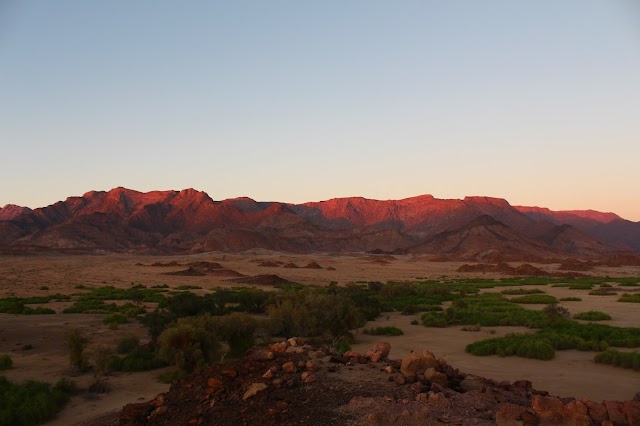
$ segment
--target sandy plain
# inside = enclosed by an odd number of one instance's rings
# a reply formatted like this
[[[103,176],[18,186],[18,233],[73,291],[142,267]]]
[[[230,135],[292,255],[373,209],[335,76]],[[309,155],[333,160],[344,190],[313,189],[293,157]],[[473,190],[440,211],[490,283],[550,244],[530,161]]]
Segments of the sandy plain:
[[[164,273],[183,270],[185,266],[163,267],[149,266],[157,262],[177,262],[183,264],[199,261],[219,262],[225,267],[246,275],[274,274],[291,281],[308,285],[326,285],[333,281],[343,284],[361,281],[397,281],[425,279],[450,278],[500,278],[505,276],[488,273],[472,274],[455,272],[463,262],[431,262],[426,257],[316,254],[312,255],[290,255],[259,250],[240,254],[209,253],[186,256],[97,255],[75,256],[49,255],[0,257],[0,297],[16,296],[21,297],[58,293],[69,294],[76,292],[79,285],[94,287],[109,285],[126,289],[134,283],[148,286],[162,284],[175,288],[181,285],[201,286],[203,290],[191,290],[202,294],[221,287],[238,287],[237,283],[229,282],[227,277],[207,276],[172,276]],[[561,396],[587,397],[596,401],[631,399],[640,389],[640,372],[593,363],[593,352],[558,351],[555,359],[546,362],[512,357],[478,357],[465,353],[464,346],[474,341],[515,331],[531,331],[523,328],[513,327],[482,328],[479,332],[467,332],[458,327],[435,329],[409,323],[419,315],[406,316],[391,312],[364,326],[395,325],[406,333],[397,337],[370,336],[357,329],[354,350],[365,351],[378,341],[389,341],[392,347],[391,358],[400,358],[412,351],[429,350],[462,371],[500,380],[531,380],[536,388]],[[63,342],[64,332],[70,328],[83,328],[92,338],[92,343],[113,347],[122,336],[133,334],[146,340],[146,330],[135,321],[112,330],[101,323],[103,315],[67,314],[24,316],[0,314],[0,353],[9,353],[13,359],[14,367],[1,373],[11,380],[19,381],[31,379],[52,382],[71,375]],[[150,398],[167,390],[169,386],[158,381],[157,377],[163,370],[139,373],[119,373],[109,377],[112,391],[103,395],[88,397],[86,393],[75,396],[51,425],[86,424],[99,417],[116,411],[127,403]],[[591,310],[603,310],[614,318],[604,323],[619,326],[640,326],[640,306],[632,303],[619,303],[616,296],[589,296],[585,291],[539,286],[546,292],[557,297],[578,296],[582,301],[561,303],[573,313]],[[588,272],[592,275],[640,277],[640,267],[603,267]],[[70,377],[83,390],[93,381],[90,374]],[[292,262],[301,267],[315,261],[324,269],[282,268],[282,264]],[[46,305],[60,313],[70,303],[57,301]],[[557,270],[558,264],[535,264],[539,268],[549,271]],[[281,262],[278,267],[259,266],[265,262]],[[20,348],[29,343],[35,348],[26,352]],[[540,309],[541,305],[526,305],[532,309]]]

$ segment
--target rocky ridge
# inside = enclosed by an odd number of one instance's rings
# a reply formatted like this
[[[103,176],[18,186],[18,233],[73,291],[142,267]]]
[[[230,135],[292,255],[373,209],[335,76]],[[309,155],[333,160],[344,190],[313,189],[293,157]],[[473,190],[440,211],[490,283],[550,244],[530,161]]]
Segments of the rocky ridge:
[[[463,373],[428,352],[413,353],[401,360],[388,359],[391,347],[388,343],[378,343],[366,354],[351,352],[339,355],[324,347],[319,348],[306,344],[305,339],[293,338],[270,346],[251,349],[244,359],[230,364],[213,366],[173,383],[169,391],[148,402],[126,405],[120,414],[118,424],[131,426],[144,425],[318,425],[334,424],[357,425],[439,425],[444,423],[460,425],[640,425],[640,394],[632,401],[606,401],[599,403],[583,399],[559,398],[533,388],[529,381],[499,382]]]
[[[116,188],[109,191],[93,191],[33,210],[16,206],[0,208],[0,251],[7,253],[24,253],[51,250],[69,253],[126,252],[157,254],[182,254],[215,251],[238,252],[254,249],[262,249],[296,253],[329,252],[370,252],[395,254],[438,255],[454,260],[511,261],[534,261],[551,257],[591,259],[640,251],[640,222],[630,222],[613,215],[594,212],[553,212],[545,209],[512,207],[506,200],[487,197],[466,197],[462,199],[439,199],[426,195],[399,200],[371,200],[360,197],[342,198],[296,205],[278,202],[259,202],[246,198],[215,201],[204,192],[193,190],[140,192],[123,188]]]

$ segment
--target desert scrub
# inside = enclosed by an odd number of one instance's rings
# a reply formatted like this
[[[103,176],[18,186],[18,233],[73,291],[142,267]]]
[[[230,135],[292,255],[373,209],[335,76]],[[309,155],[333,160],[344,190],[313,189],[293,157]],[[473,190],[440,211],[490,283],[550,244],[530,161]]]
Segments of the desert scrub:
[[[551,327],[546,328],[533,334],[511,334],[501,338],[488,339],[475,342],[467,346],[466,351],[475,355],[489,355],[512,356],[537,357],[532,355],[536,351],[530,352],[533,347],[531,342],[541,342],[555,350],[577,349],[583,351],[602,351],[611,346],[618,347],[640,347],[640,328],[624,328],[592,323],[584,324],[569,320],[564,320]],[[540,359],[551,359],[546,355],[540,355]],[[527,347],[521,350],[521,344]]]
[[[492,355],[507,356],[517,356],[527,358],[546,360],[554,359],[555,354],[555,350],[548,340],[537,338],[535,334],[510,334],[504,337],[488,339],[473,343],[467,346],[465,350],[473,355],[482,356]]]
[[[548,295],[531,294],[533,295],[528,295],[517,297],[510,299],[511,303],[530,304],[553,304],[559,302],[555,297]]]
[[[582,299],[578,297],[564,297],[557,300],[562,301],[582,301]]]
[[[384,327],[377,327],[363,330],[363,333],[377,336],[381,335],[386,336],[399,336],[404,334],[402,330],[397,327],[393,326],[388,326]]]
[[[131,350],[130,352],[123,356],[113,355],[110,356],[107,362],[107,367],[109,371],[120,371],[129,372],[153,370],[167,365],[165,361],[149,348],[138,346]]]
[[[135,349],[139,346],[139,340],[136,336],[130,335],[131,336],[126,336],[120,339],[116,347],[116,352],[119,354],[125,354],[129,353]]]
[[[481,330],[481,326],[479,324],[475,324],[473,325],[469,325],[462,327],[461,331],[477,332]]]
[[[597,321],[610,320],[612,319],[610,315],[606,313],[599,311],[587,311],[585,312],[577,313],[573,315],[573,318],[578,320]]]
[[[0,425],[27,426],[36,425],[52,419],[62,408],[66,404],[74,390],[73,382],[63,379],[52,386],[47,383],[32,381],[27,381],[21,384],[15,384],[0,375]]]
[[[611,349],[600,353],[593,358],[596,363],[607,364],[640,371],[640,353],[636,352],[622,352]]]
[[[176,287],[177,290],[187,290],[202,289],[202,287],[201,286],[193,285],[181,285]]]
[[[559,283],[557,284],[553,284],[552,287],[561,287],[568,288],[574,290],[590,290],[593,288],[593,284],[589,283]]]
[[[544,294],[544,291],[537,289],[528,289],[520,288],[518,289],[510,289],[501,291],[501,294],[506,295],[520,295],[539,294]]]
[[[115,313],[106,317],[102,321],[104,325],[115,326],[128,323],[128,318],[124,315],[120,313]]]
[[[62,301],[69,300],[69,297],[58,294],[53,294],[55,295],[30,297],[22,298],[14,297],[0,298],[0,313],[23,315],[48,314],[53,314],[56,312],[48,308],[40,307],[30,307],[25,305],[32,304],[43,304],[48,303],[51,301]]]
[[[630,294],[626,293],[622,295],[618,301],[618,302],[635,303],[640,303],[640,293]]]
[[[480,295],[457,300],[452,303],[451,307],[443,312],[428,312],[422,315],[423,324],[428,327],[445,327],[449,325],[477,325],[490,327],[499,326],[524,326],[532,328],[540,328],[550,324],[550,319],[546,314],[540,311],[529,310],[507,300],[499,294],[490,293]]]
[[[0,370],[4,370],[10,368],[13,364],[12,358],[8,355],[4,354],[0,354]]]

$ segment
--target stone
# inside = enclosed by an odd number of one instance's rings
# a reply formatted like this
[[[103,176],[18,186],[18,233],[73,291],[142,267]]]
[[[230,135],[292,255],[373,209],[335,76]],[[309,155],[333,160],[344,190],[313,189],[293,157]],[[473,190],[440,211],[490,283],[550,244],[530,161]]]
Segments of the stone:
[[[254,396],[258,393],[268,388],[268,385],[264,383],[252,383],[243,396],[242,400],[246,400]]]
[[[262,378],[265,379],[269,379],[273,378],[275,372],[273,367],[271,368],[270,368],[263,374]]]
[[[558,398],[545,396],[536,395],[531,398],[533,411],[537,414],[541,425],[550,425],[567,424],[563,402]]]
[[[208,386],[215,389],[215,388],[219,388],[223,386],[223,382],[219,380],[214,378],[210,378],[207,382]]]
[[[407,382],[406,381],[405,377],[400,374],[397,374],[393,379],[394,382],[398,385],[403,385]]]
[[[303,372],[301,376],[302,381],[305,383],[311,383],[316,381],[317,380],[314,374],[310,372]]]
[[[258,360],[270,360],[274,358],[274,351],[263,348],[261,348],[254,351],[251,355],[251,357]]]
[[[628,424],[632,425],[636,425],[640,424],[640,402],[636,401],[626,401],[620,403],[621,410]]]
[[[308,354],[309,358],[312,359],[317,359],[318,357],[318,352],[316,351],[309,351]]]
[[[620,403],[615,401],[603,401],[603,406],[607,409],[607,413],[610,421],[612,421],[614,425],[626,425],[626,420],[624,414],[622,413]]]
[[[291,338],[287,340],[288,345],[294,347],[298,346],[298,340],[294,337]]]
[[[387,358],[389,354],[391,349],[391,345],[387,342],[379,342],[381,343],[376,343],[373,347],[371,351],[374,353],[380,353],[382,359]]]
[[[607,410],[603,405],[589,400],[580,400],[585,405],[587,409],[588,415],[595,423],[599,425],[608,419]]]
[[[406,376],[414,376],[421,373],[425,371],[429,368],[434,368],[437,364],[436,360],[434,356],[431,352],[425,351],[421,353],[417,353],[413,352],[407,356],[402,360],[401,365],[400,371]]]
[[[287,348],[287,342],[279,342],[269,346],[269,350],[270,350],[274,352],[285,352]]]
[[[222,374],[230,378],[234,378],[238,375],[237,371],[230,369],[228,370],[224,370],[223,369]],[[271,355],[273,355],[272,353]]]
[[[385,367],[384,371],[388,373],[388,374],[392,374],[396,371],[395,370],[392,366],[388,366],[386,367]]]
[[[460,388],[465,392],[476,390],[482,392],[485,387],[484,381],[480,378],[476,376],[469,375],[460,382]]]
[[[318,366],[312,361],[310,360],[306,362],[306,369],[310,371],[316,371],[318,370]]]
[[[570,424],[578,426],[590,426],[591,420],[588,414],[588,409],[586,405],[581,402],[577,400],[573,400],[564,406],[564,409],[567,420]]]
[[[426,380],[430,381],[430,382],[438,384],[446,388],[448,381],[448,377],[443,373],[439,372],[433,367],[426,370],[424,375]]]
[[[496,412],[495,421],[496,426],[510,426],[523,425],[522,415],[527,411],[528,408],[512,404],[505,404]]]
[[[382,357],[381,353],[377,352],[373,352],[369,357],[371,362],[375,363],[379,362],[382,358]]]
[[[296,373],[297,371],[297,369],[293,362],[288,362],[284,364],[283,363],[282,368],[283,372],[288,373]]]

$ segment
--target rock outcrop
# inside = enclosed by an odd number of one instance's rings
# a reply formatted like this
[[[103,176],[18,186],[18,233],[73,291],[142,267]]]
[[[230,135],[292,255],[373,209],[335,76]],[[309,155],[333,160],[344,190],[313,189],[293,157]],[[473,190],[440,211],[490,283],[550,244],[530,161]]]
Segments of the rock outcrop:
[[[529,381],[501,382],[462,373],[427,351],[411,354],[402,360],[387,359],[391,349],[388,343],[376,344],[365,356],[356,352],[333,353],[326,347],[319,348],[308,345],[304,339],[294,338],[262,348],[253,348],[244,359],[232,364],[212,366],[173,383],[169,391],[148,402],[126,405],[120,415],[120,425],[234,425],[249,424],[272,425],[315,425],[338,424],[365,425],[438,425],[445,423],[464,425],[640,425],[640,401],[605,401],[601,403],[581,399],[559,398],[534,389]]]

